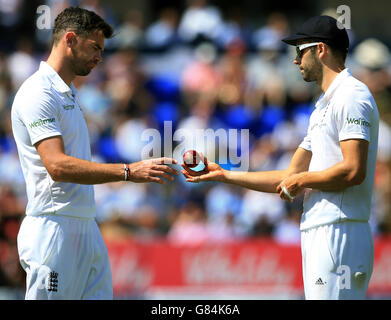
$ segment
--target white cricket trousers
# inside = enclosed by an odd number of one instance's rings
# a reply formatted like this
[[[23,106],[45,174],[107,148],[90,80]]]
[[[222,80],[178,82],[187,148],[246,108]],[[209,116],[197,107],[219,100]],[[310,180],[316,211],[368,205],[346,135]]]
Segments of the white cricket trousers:
[[[18,235],[17,242],[20,262],[26,273],[26,292],[25,299],[60,300],[101,299],[113,299],[113,293],[112,278],[107,249],[99,229],[94,219],[85,219],[56,215],[42,215],[40,216],[26,216],[21,225]]]
[[[374,259],[374,248],[373,239],[368,222],[344,221],[346,222],[324,225],[306,230],[301,231],[302,262],[305,297],[308,300],[339,300],[350,299],[354,300],[365,299],[370,278],[372,274]]]

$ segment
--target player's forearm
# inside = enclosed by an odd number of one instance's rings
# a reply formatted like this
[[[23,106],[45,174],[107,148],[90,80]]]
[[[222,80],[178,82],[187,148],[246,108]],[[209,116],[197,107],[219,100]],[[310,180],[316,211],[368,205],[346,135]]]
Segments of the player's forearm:
[[[223,182],[240,186],[245,188],[254,190],[262,192],[275,193],[277,187],[289,174],[287,170],[282,170],[278,171],[249,172],[227,171],[224,172],[224,177]]]
[[[64,156],[53,164],[50,173],[53,180],[57,181],[84,184],[98,184],[119,181],[124,181],[124,168],[123,164],[104,164],[80,159],[68,156]]]
[[[352,186],[361,184],[365,178],[365,172],[352,168],[344,162],[341,162],[325,170],[321,171],[304,172],[299,174],[298,183],[301,188],[308,188],[332,192],[337,191],[341,191],[347,188]]]

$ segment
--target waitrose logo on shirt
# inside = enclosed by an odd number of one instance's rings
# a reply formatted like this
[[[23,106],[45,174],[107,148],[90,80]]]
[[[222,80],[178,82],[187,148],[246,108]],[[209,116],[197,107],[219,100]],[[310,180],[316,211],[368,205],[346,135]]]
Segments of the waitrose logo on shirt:
[[[369,122],[361,118],[358,119],[354,118],[347,118],[347,123],[349,124],[353,124],[363,126],[369,127],[372,125]]]
[[[48,119],[40,119],[29,124],[30,128],[33,128],[38,127],[44,125],[48,123],[52,123],[55,122],[55,118],[50,118]]]

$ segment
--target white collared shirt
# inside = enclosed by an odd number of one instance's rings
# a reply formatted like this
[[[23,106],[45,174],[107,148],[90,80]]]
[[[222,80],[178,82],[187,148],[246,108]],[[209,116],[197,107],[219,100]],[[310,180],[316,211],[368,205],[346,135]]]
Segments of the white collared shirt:
[[[52,180],[43,163],[34,145],[41,140],[55,136],[61,136],[64,142],[65,153],[70,156],[86,160],[91,160],[90,144],[87,126],[79,103],[76,98],[77,92],[72,83],[70,88],[47,62],[41,62],[39,70],[24,82],[18,91],[13,102],[11,114],[12,128],[17,147],[22,170],[25,178],[28,203],[26,210],[26,215],[56,214],[86,218],[90,218],[95,216],[94,190],[92,185],[82,185],[73,183],[57,182]]]
[[[344,140],[355,139],[363,139],[369,141],[366,177],[362,184],[350,187],[340,192],[325,192],[313,189],[306,190],[304,201],[304,211],[299,229],[303,230],[325,224],[347,220],[368,221],[370,213],[378,144],[379,113],[373,97],[366,85],[353,77],[347,68],[338,74],[325,93],[321,95],[311,116],[307,135],[299,147],[312,152],[312,158],[310,164],[309,171],[319,171],[327,169],[343,160],[340,142]]]

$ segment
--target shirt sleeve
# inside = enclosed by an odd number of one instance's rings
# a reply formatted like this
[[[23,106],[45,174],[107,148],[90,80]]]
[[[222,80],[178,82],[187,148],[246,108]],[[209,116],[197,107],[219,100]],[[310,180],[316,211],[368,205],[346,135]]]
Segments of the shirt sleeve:
[[[362,100],[349,99],[337,109],[335,114],[337,127],[338,131],[339,141],[351,139],[362,139],[366,140],[370,142],[371,137],[370,134],[370,129],[372,125],[371,121],[372,119],[372,108],[370,104]]]
[[[307,134],[304,138],[302,142],[300,143],[299,147],[311,152],[312,152],[311,145],[311,139],[309,134]]]
[[[299,147],[311,152],[312,152],[311,143],[311,130],[313,118],[313,114],[312,113],[309,122],[309,124],[307,129],[307,133],[305,137],[303,139],[299,146]]]
[[[57,110],[57,104],[54,98],[50,94],[50,92],[40,90],[40,91],[23,97],[23,99],[19,101],[18,113],[21,120],[25,126],[29,135],[32,145],[46,138],[59,135],[62,135],[59,125],[59,119]]]

